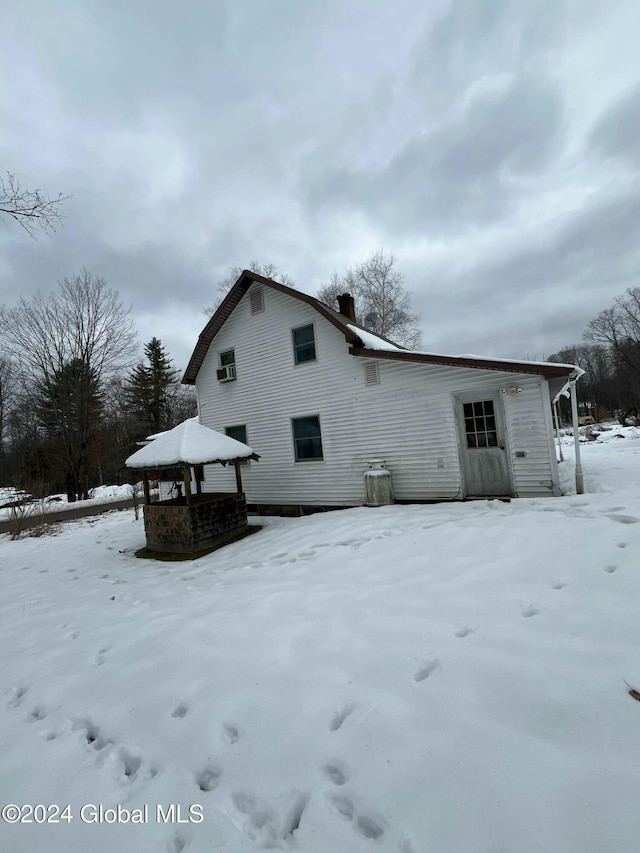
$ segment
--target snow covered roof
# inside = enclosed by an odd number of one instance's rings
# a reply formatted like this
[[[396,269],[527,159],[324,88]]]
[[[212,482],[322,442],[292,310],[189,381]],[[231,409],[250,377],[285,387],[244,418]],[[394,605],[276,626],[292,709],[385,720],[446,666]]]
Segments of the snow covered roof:
[[[359,337],[365,347],[378,350],[387,351],[394,351],[405,352],[406,350],[392,343],[369,331],[349,323],[347,326],[351,331]]]
[[[154,440],[166,434],[170,430],[167,430],[152,434],[146,437],[145,442],[149,442]],[[193,417],[186,420],[193,421],[199,424],[199,419],[198,415]]]
[[[355,356],[389,359],[483,369],[500,370],[521,373],[541,374],[548,378],[572,376],[577,379],[584,374],[583,370],[575,365],[560,363],[509,359],[467,354],[463,355],[449,355],[425,351],[405,350],[393,346],[386,342],[379,344],[374,340],[365,340],[365,332],[357,332],[365,345],[363,348],[352,347],[350,351]]]
[[[128,468],[151,469],[167,467],[217,463],[226,463],[239,459],[259,459],[258,455],[247,445],[202,425],[190,418],[169,431],[159,434],[156,439],[130,456],[125,463]]]

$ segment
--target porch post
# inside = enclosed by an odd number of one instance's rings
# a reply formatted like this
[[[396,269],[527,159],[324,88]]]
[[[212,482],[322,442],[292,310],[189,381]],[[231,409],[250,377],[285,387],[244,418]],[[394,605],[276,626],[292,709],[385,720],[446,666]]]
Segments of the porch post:
[[[183,469],[183,474],[184,490],[186,505],[189,506],[191,505],[191,484],[190,467],[186,465]]]
[[[562,448],[561,439],[559,428],[559,421],[558,404],[556,399],[553,404],[553,411],[555,419],[555,425],[556,437],[558,445],[560,459],[559,460],[561,463],[564,459]]]
[[[576,382],[576,378],[571,378],[570,383],[572,418],[575,453],[575,470],[576,494],[584,494],[584,486],[583,473],[580,455],[579,432],[577,403]]]
[[[236,479],[237,493],[241,495],[243,490],[242,487],[242,483],[240,467],[240,460],[236,459],[234,462],[235,471]]]

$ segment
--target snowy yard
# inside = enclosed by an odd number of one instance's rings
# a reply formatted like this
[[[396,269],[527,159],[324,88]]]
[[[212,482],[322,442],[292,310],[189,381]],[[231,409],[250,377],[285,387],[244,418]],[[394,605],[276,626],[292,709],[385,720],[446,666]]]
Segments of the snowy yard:
[[[120,853],[282,850],[335,853],[628,853],[640,846],[640,703],[629,696],[627,684],[640,689],[640,430],[625,429],[626,437],[582,445],[587,495],[552,499],[356,509],[297,519],[266,519],[264,531],[194,562],[165,563],[137,560],[133,552],[144,544],[144,529],[130,510],[65,525],[58,535],[14,541],[0,536],[0,799],[2,803],[71,805],[61,823],[0,824],[0,848],[13,853]],[[98,807],[148,810],[145,824],[91,822]],[[179,804],[182,821],[203,814],[202,822],[163,822],[155,805]],[[573,448],[567,444],[562,480],[570,483]]]

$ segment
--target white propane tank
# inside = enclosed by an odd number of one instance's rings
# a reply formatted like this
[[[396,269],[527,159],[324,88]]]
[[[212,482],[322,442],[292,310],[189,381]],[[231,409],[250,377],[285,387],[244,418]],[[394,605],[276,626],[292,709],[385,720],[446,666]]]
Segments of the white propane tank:
[[[375,507],[393,504],[394,502],[391,472],[386,469],[384,460],[376,459],[368,460],[368,468],[364,473],[366,501],[366,505],[370,507]]]

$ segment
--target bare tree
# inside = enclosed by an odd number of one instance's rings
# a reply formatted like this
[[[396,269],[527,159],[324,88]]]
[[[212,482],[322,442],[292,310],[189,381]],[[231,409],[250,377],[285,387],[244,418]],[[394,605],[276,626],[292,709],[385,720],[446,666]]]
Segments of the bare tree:
[[[337,307],[337,296],[347,291],[354,297],[357,321],[361,324],[365,324],[365,318],[369,317],[368,323],[374,332],[389,338],[410,349],[418,348],[421,344],[420,317],[411,311],[411,296],[404,286],[404,276],[395,268],[395,258],[392,253],[386,254],[382,248],[340,276],[335,272],[328,283],[318,292],[317,297],[332,307]]]
[[[612,307],[601,312],[595,319],[591,321],[585,333],[585,337],[592,342],[610,346],[621,359],[628,364],[629,368],[640,377],[640,308],[640,288],[629,288],[624,295],[616,298]]]
[[[284,285],[290,287],[295,288],[295,283],[286,273],[282,273],[275,264],[269,263],[263,264],[257,261],[253,260],[246,268],[264,277],[271,278]],[[211,305],[204,309],[204,313],[208,315],[212,315],[218,307],[228,292],[243,272],[243,268],[237,266],[232,268],[228,274],[218,282],[216,301]]]
[[[4,213],[16,221],[32,237],[37,229],[47,234],[54,233],[62,223],[63,215],[63,204],[71,196],[64,196],[50,197],[43,194],[39,189],[33,190],[23,189],[19,181],[14,174],[7,172],[6,179],[0,177],[0,213]]]
[[[630,288],[621,296],[614,300],[613,306],[600,313],[589,325],[584,335],[590,341],[608,346],[611,352],[620,402],[621,418],[623,422],[629,417],[640,418],[640,288]]]
[[[9,358],[0,354],[0,453],[1,451],[5,437],[8,415],[16,395],[16,381],[15,372],[12,364]]]
[[[88,495],[88,461],[104,384],[110,378],[130,366],[136,351],[136,334],[133,324],[116,291],[109,289],[104,279],[94,277],[84,268],[78,276],[60,281],[58,292],[47,296],[38,293],[29,302],[22,297],[14,308],[4,310],[0,318],[0,330],[18,368],[24,392],[36,400],[44,429],[57,440],[66,471],[69,500]]]

